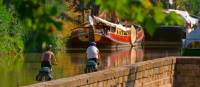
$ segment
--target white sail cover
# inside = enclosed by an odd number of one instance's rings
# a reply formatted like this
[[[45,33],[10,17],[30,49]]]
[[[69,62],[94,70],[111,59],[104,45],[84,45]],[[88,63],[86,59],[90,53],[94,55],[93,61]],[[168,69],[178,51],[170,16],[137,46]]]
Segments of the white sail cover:
[[[112,23],[101,18],[94,16],[94,19],[99,22],[101,22],[107,25],[108,26],[115,27],[120,29],[124,31],[129,31],[131,29],[128,27],[124,27],[123,25],[119,24]]]
[[[186,22],[187,23],[192,25],[192,26],[198,23],[198,19],[191,17],[187,11],[184,11],[172,9],[168,9],[164,11],[167,13],[174,12],[178,14],[182,17],[183,17]]]

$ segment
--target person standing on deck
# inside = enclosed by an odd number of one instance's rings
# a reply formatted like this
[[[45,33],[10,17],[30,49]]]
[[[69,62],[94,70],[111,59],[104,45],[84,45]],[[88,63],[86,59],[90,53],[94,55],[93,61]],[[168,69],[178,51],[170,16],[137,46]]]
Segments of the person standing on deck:
[[[46,50],[42,55],[42,59],[41,57],[42,62],[41,63],[41,67],[49,67],[51,70],[52,72],[52,61],[53,59],[56,64],[56,58],[55,60],[54,53],[52,51],[52,45],[48,45],[46,48]]]

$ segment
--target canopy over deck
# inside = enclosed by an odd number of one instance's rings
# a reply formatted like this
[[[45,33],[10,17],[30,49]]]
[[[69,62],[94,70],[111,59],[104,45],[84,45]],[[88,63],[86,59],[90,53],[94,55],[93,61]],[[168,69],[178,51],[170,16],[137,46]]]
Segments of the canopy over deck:
[[[98,22],[104,23],[105,25],[118,28],[124,31],[128,31],[132,28],[126,27],[122,26],[124,25],[112,23],[101,18],[94,16],[94,19]]]

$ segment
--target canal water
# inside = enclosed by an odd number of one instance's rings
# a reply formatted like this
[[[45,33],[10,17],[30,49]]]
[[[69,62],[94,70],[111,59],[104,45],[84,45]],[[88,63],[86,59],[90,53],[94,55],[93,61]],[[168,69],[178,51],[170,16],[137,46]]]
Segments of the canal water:
[[[37,81],[35,81],[35,76],[37,75],[38,71],[40,68],[40,58],[41,54],[37,53],[29,53],[23,55],[15,56],[9,55],[11,56],[7,56],[0,54],[0,87],[17,87],[30,84],[37,83]],[[100,49],[101,54],[100,65],[100,70],[107,68],[109,68],[126,65],[130,64],[134,64],[134,63],[153,59],[155,58],[159,58],[167,56],[179,56],[180,54],[180,49],[178,48],[153,47],[149,48],[116,48],[111,50],[109,49]],[[84,73],[84,69],[86,62],[86,57],[85,50],[83,49],[75,49],[77,50],[72,49],[74,50],[60,51],[55,53],[57,60],[58,64],[54,66],[53,67],[53,75],[54,79],[73,76],[77,75],[82,74]]]

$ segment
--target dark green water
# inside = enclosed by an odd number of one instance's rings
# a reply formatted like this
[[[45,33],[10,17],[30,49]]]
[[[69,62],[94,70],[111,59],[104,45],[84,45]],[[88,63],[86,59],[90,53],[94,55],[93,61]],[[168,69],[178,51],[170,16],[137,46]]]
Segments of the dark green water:
[[[28,53],[30,54],[25,54],[20,56],[4,55],[0,54],[0,87],[17,87],[30,84],[37,83],[37,81],[35,81],[35,76],[37,75],[38,71],[40,68],[40,55],[42,54],[36,53]],[[104,49],[100,49],[101,54],[100,65],[100,70],[107,68],[115,67],[120,66],[131,64],[135,64],[134,63],[152,59],[157,58],[168,56],[179,56],[181,51],[177,48],[144,48],[146,49],[140,48],[125,48],[123,49],[116,49],[112,50]],[[59,65],[53,66],[53,75],[54,79],[73,76],[76,75],[83,74],[85,65],[87,59],[86,58],[85,50],[72,50],[74,51],[59,52],[55,53]]]

